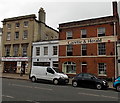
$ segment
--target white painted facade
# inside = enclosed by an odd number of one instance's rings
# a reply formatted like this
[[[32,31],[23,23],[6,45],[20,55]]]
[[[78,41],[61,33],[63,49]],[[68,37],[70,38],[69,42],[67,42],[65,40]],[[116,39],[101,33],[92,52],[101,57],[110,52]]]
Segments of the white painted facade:
[[[44,41],[40,42],[34,42],[33,45],[32,62],[32,65],[36,66],[33,64],[38,63],[46,63],[46,62],[50,64],[49,66],[52,67],[54,67],[54,64],[55,62],[58,63],[58,50],[59,51],[58,47],[59,41]],[[54,53],[53,48],[55,45],[57,48],[57,54],[55,55],[54,55],[53,51]],[[46,55],[44,54],[45,50],[44,52],[44,47],[48,47],[48,54]],[[38,56],[36,54],[36,48],[39,47],[40,47],[40,52]],[[40,65],[38,66],[42,66],[44,65]]]

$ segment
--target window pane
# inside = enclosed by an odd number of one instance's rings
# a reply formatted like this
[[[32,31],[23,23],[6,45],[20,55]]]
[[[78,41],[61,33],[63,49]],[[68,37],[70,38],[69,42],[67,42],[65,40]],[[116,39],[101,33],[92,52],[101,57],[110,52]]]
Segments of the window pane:
[[[48,47],[44,47],[44,55],[48,55]]]
[[[36,47],[36,56],[39,56],[40,54],[40,47]]]
[[[23,33],[23,39],[27,39],[28,35],[28,31],[26,29]]]
[[[106,63],[98,63],[98,68],[99,74],[106,74]]]
[[[67,56],[72,56],[73,54],[73,49],[72,45],[67,45]]]
[[[98,30],[98,37],[103,36],[105,36],[105,28],[103,27],[99,27]]]
[[[19,45],[18,47],[18,45],[14,45],[13,50],[14,48],[14,56],[18,56]]]
[[[28,21],[24,21],[24,27],[28,27]]]
[[[65,63],[64,62],[65,69],[66,67],[66,73],[76,73],[76,64],[72,62],[68,63],[69,62]]]
[[[7,34],[7,40],[10,40],[11,34],[9,31]]]
[[[80,46],[82,46],[82,56],[88,55],[87,54],[87,46],[88,45],[84,44]]]
[[[53,55],[57,55],[57,46],[53,46]]]
[[[27,45],[23,45],[22,50],[22,56],[27,56],[27,48],[28,46]]]
[[[106,50],[105,43],[99,43],[98,46],[98,53],[99,51],[98,55],[106,55]]]
[[[5,56],[10,56],[10,46],[5,46]]]
[[[20,27],[20,23],[16,23],[16,28]]]
[[[66,32],[66,38],[68,39],[72,39],[72,32],[70,31],[68,32]]]
[[[19,37],[19,32],[15,32],[15,39],[18,39]]]
[[[82,38],[86,38],[87,36],[87,31],[88,30],[85,29],[81,30],[81,36]]]

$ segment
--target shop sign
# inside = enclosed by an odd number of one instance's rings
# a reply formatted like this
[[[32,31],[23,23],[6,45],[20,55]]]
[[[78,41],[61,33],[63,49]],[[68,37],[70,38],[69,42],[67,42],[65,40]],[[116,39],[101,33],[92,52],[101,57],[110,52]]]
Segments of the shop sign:
[[[117,41],[117,36],[107,36],[103,37],[99,37],[87,38],[85,38],[74,39],[68,40],[60,40],[59,45],[70,45],[83,44],[88,44],[97,43],[101,43],[108,42],[108,43]]]
[[[92,39],[82,40],[72,41],[68,41],[68,45],[81,44],[94,43],[101,43],[102,42],[102,38],[97,38],[99,39]]]

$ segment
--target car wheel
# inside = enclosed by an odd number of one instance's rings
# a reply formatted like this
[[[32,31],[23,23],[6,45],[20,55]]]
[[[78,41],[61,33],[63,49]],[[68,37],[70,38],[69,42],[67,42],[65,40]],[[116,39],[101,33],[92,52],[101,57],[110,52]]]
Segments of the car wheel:
[[[73,87],[77,87],[78,85],[79,84],[75,81],[73,81],[72,84]]]
[[[32,82],[36,82],[36,78],[34,77],[32,77],[31,80]]]
[[[96,87],[99,91],[100,90],[102,89],[102,85],[101,84],[97,84]]]
[[[58,84],[58,80],[56,79],[55,78],[53,82],[56,86]]]
[[[116,88],[117,91],[120,92],[120,85],[117,85]]]

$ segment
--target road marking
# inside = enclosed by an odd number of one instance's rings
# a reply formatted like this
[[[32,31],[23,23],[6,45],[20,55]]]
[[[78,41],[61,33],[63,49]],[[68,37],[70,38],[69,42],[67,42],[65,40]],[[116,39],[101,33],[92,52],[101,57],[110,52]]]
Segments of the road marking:
[[[94,94],[88,93],[77,93],[79,94],[91,96],[103,97],[108,98],[118,99],[118,97],[109,96],[103,95]]]
[[[94,94],[82,93],[77,93],[79,94],[92,96],[99,96],[101,95]]]
[[[52,91],[52,89],[46,88],[36,87],[23,85],[14,84],[10,84],[8,85],[20,87],[30,88],[39,89]]]
[[[36,101],[31,100],[25,100],[28,102],[37,103],[41,103]]]
[[[13,99],[15,97],[7,95],[2,95],[3,97],[12,98]]]

